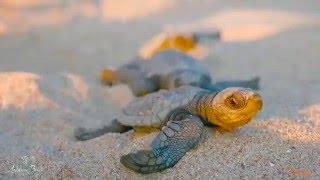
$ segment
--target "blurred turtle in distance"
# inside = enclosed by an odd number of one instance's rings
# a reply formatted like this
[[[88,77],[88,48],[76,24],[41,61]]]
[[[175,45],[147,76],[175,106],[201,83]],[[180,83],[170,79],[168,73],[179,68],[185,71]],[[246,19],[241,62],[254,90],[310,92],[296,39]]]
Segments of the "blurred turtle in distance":
[[[203,32],[199,31],[195,32],[164,32],[159,34],[152,38],[143,45],[139,52],[140,56],[146,59],[149,58],[156,53],[167,49],[174,49],[179,50],[190,55],[194,55],[194,51],[198,48],[200,48],[199,43],[208,41],[212,41],[215,42],[220,40],[220,32],[216,30],[210,32],[209,31]]]
[[[160,89],[171,89],[179,87],[183,85],[189,85],[202,88],[211,91],[219,91],[228,87],[243,87],[258,90],[260,78],[256,77],[248,80],[241,80],[227,81],[213,82],[208,68],[192,57],[180,51],[169,49],[158,52],[147,60],[143,60],[139,57],[129,63],[125,64],[114,70],[108,69],[103,70],[100,76],[101,81],[105,84],[110,86],[118,84],[127,84],[135,96],[142,96],[149,93],[157,91]]]

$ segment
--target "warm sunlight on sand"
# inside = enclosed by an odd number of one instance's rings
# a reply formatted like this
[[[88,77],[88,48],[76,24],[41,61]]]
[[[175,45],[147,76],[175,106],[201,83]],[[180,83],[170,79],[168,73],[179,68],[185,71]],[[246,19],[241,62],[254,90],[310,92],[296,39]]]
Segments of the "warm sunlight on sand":
[[[13,8],[29,8],[41,6],[45,6],[49,5],[58,4],[59,1],[57,0],[1,0],[0,5],[4,5]]]
[[[0,20],[4,22],[8,27],[7,29],[14,31],[21,32],[31,29],[35,27],[48,26],[56,26],[64,24],[68,22],[77,16],[81,16],[89,18],[93,17],[97,17],[99,12],[98,7],[91,2],[83,2],[85,1],[70,3],[67,7],[66,5],[60,6],[62,1],[46,1],[42,0],[26,1],[11,1],[7,1],[3,2],[3,6],[0,6]],[[1,34],[1,23],[0,25],[0,36]],[[56,5],[60,3],[60,5]]]
[[[42,95],[39,88],[37,81],[40,77],[35,74],[23,72],[1,72],[0,75],[0,105],[2,109],[6,109],[11,106],[20,109],[30,108],[32,109],[38,107],[44,107],[49,108],[57,106],[47,98]]]
[[[320,143],[320,126],[317,126],[307,121],[303,120],[297,120],[300,121],[289,119],[269,119],[271,120],[258,122],[258,126],[255,121],[254,125],[258,128],[264,130],[270,131],[278,135],[284,139],[292,141],[294,141],[306,143],[313,143],[315,142]]]
[[[226,9],[211,15],[202,19],[198,20],[193,23],[187,23],[183,25],[178,25],[177,28],[180,29],[195,29],[208,28],[212,27],[221,30],[222,34],[222,41],[250,41],[262,39],[282,32],[295,27],[301,26],[307,24],[319,24],[320,20],[320,17],[311,15],[280,10],[262,9]]]
[[[72,89],[68,90],[66,90],[66,93],[72,96],[77,102],[81,102],[87,100],[88,96],[88,86],[83,79],[79,76],[69,73],[67,73],[66,76],[71,83],[72,85]]]
[[[36,27],[47,26],[56,26],[65,24],[72,20],[73,18],[81,16],[81,17],[102,19],[106,22],[124,22],[144,18],[150,15],[156,15],[161,13],[165,10],[174,6],[174,2],[170,0],[151,0],[147,1],[141,0],[110,0],[88,1],[71,1],[67,3],[65,1],[57,0],[4,0],[0,2],[0,35],[7,31],[9,29],[13,31],[22,32]]]
[[[8,30],[7,25],[1,22],[0,23],[0,36],[6,34]]]
[[[320,104],[313,104],[315,105],[311,105],[307,107],[300,110],[299,109],[299,114],[301,114],[311,116],[316,115],[320,115]]]
[[[309,121],[311,121],[316,125],[320,126],[320,104],[315,104],[311,105],[298,111],[299,114],[307,116]],[[319,133],[320,135],[320,130]]]
[[[158,14],[162,12],[166,9],[173,7],[174,3],[174,1],[170,0],[147,0],[149,1],[141,0],[102,0],[102,5],[101,3],[102,9],[102,14],[105,20],[109,22],[111,21],[122,22],[126,22],[130,20],[139,19],[143,18],[150,15],[154,15]]]

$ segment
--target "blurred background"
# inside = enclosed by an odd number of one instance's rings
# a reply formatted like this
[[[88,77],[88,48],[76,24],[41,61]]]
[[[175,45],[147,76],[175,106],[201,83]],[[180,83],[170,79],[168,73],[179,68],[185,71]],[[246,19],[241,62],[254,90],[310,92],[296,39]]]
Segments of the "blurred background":
[[[74,168],[86,161],[78,156],[79,161],[56,155],[52,155],[49,147],[67,149],[69,143],[74,141],[71,136],[74,128],[80,126],[97,127],[113,119],[117,110],[133,97],[125,86],[111,88],[102,86],[98,80],[101,70],[107,67],[115,68],[127,62],[148,49],[151,40],[166,31],[199,31],[220,32],[221,40],[204,44],[196,51],[195,56],[210,69],[213,79],[220,80],[248,79],[256,76],[261,77],[261,93],[265,106],[255,119],[262,123],[274,120],[272,124],[257,125],[258,129],[268,129],[272,132],[278,132],[283,139],[296,143],[296,140],[306,143],[302,146],[310,150],[309,154],[319,155],[319,146],[320,90],[320,0],[279,0],[275,1],[251,0],[75,0],[0,0],[0,105],[2,109],[0,116],[0,140],[0,156],[8,162],[15,161],[24,154],[36,154],[29,149],[37,145],[42,153],[52,158],[52,164],[62,161]],[[318,161],[310,156],[309,160],[300,167],[310,169],[314,172],[319,173]],[[119,170],[116,159],[112,156],[116,171],[110,171],[107,165],[101,171],[122,173],[123,169]],[[56,77],[63,73],[70,83],[70,88],[65,81]],[[99,174],[95,168],[82,167],[90,170],[91,175]],[[7,172],[11,164],[6,163],[0,167]],[[110,146],[114,147],[117,142],[108,136]],[[273,167],[267,163],[260,170],[267,170]],[[278,145],[277,138],[266,146]],[[300,124],[307,117],[311,117],[306,121],[314,124]],[[291,157],[300,157],[299,153],[307,151],[303,149]],[[125,143],[114,149],[119,152]],[[107,148],[97,145],[95,146],[102,151]],[[239,168],[235,167],[231,172],[238,172]],[[280,176],[280,171],[271,171]],[[45,106],[44,110],[39,110],[39,106]],[[253,136],[261,131],[253,131]],[[263,152],[258,147],[255,152]],[[294,166],[300,163],[299,158]],[[286,127],[290,129],[278,131]],[[53,167],[61,167],[56,163]],[[70,101],[66,96],[71,97]]]
[[[320,22],[320,3],[316,0],[301,1],[297,0],[267,1],[256,1],[248,0],[238,1],[206,0],[200,1],[184,0],[43,0],[0,0],[0,71],[22,71],[36,73],[53,73],[68,72],[87,78],[89,82],[96,81],[98,73],[105,67],[117,67],[133,59],[142,49],[147,41],[162,32],[170,30],[177,31],[196,30],[217,31],[221,32],[221,42],[208,44],[197,53],[204,64],[209,66],[214,80],[225,79],[247,79],[257,75],[262,78],[262,91],[268,98],[264,101],[277,104],[289,103],[292,107],[298,106],[285,115],[294,113],[301,104],[312,104],[315,99],[313,95],[308,91],[312,89],[320,90],[319,84]],[[276,113],[285,107],[266,106],[266,115]]]

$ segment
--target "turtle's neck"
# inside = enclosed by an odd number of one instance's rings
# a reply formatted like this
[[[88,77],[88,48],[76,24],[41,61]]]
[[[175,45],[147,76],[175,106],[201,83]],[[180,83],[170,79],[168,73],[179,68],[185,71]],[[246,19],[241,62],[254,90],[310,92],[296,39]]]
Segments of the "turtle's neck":
[[[218,92],[215,93],[202,93],[195,96],[193,100],[191,100],[187,109],[187,110],[193,114],[197,115],[204,119],[208,120],[212,123],[215,118],[216,120],[215,114],[213,110],[212,102],[214,98],[217,94]]]

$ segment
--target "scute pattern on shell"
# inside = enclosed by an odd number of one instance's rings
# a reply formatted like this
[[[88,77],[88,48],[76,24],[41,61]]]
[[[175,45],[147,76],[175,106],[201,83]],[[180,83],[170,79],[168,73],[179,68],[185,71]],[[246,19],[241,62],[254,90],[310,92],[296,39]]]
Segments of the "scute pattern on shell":
[[[183,86],[173,90],[167,91],[169,90],[161,90],[157,92],[149,94],[143,97],[137,98],[130,103],[125,107],[123,108],[121,113],[119,116],[118,120],[121,124],[131,126],[148,126],[159,127],[165,123],[167,114],[171,111],[177,108],[182,107],[188,104],[196,94],[204,90],[200,88],[189,86]]]

